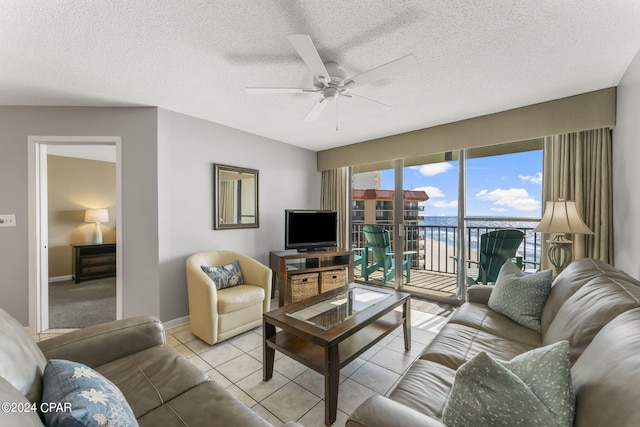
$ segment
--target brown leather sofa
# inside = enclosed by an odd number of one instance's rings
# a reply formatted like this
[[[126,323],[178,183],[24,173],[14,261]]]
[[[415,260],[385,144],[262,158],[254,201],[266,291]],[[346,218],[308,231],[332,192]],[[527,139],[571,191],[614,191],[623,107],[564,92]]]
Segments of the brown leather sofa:
[[[555,279],[542,316],[542,334],[528,329],[489,309],[487,304],[492,287],[488,286],[474,286],[469,288],[468,301],[459,308],[387,397],[377,396],[365,401],[348,419],[347,426],[387,426],[392,425],[434,427],[444,426],[441,420],[445,404],[453,383],[456,369],[483,350],[497,359],[507,360],[535,348],[565,340],[570,342],[571,373],[576,397],[575,427],[640,427],[640,282],[605,263],[596,260],[584,259],[573,263]]]
[[[0,309],[0,402],[15,404],[0,411],[0,426],[43,426],[38,416],[24,410],[28,402],[35,403],[38,409],[42,398],[42,374],[48,359],[62,359],[76,361],[93,368],[115,384],[121,390],[130,406],[140,426],[271,426],[268,422],[250,409],[193,365],[172,347],[166,344],[163,323],[152,317],[140,317],[116,321],[90,327],[36,343],[21,325],[7,313]]]

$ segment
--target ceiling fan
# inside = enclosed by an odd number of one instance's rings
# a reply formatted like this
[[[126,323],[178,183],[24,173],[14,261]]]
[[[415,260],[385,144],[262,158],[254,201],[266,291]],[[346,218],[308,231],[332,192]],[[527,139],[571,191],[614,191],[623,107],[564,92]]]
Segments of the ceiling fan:
[[[320,94],[319,98],[305,117],[304,121],[312,121],[318,118],[328,103],[342,97],[350,98],[355,96],[390,108],[391,106],[349,91],[350,89],[372,83],[409,70],[418,65],[414,55],[408,55],[352,77],[348,78],[345,72],[334,62],[323,62],[309,35],[299,34],[286,36],[299,55],[313,74],[313,87],[307,88],[259,87],[246,87],[246,91],[250,93],[301,93]]]

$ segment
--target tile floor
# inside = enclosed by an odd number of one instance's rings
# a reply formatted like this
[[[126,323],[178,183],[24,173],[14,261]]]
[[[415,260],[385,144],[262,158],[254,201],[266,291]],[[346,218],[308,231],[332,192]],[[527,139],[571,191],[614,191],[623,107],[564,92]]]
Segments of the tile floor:
[[[188,323],[167,329],[167,343],[173,346],[189,360],[252,409],[274,425],[279,426],[289,421],[297,421],[307,427],[324,426],[324,380],[323,376],[276,351],[273,378],[265,383],[262,379],[262,327],[256,328],[223,342],[210,346],[191,334]],[[384,395],[388,393],[406,370],[444,324],[448,315],[452,313],[452,307],[412,298],[412,344],[410,352],[405,351],[402,328],[398,328],[358,358],[341,370],[341,381],[339,390],[337,419],[333,426],[344,426],[349,414],[368,397],[378,394]],[[52,331],[35,338],[46,339],[63,331]]]

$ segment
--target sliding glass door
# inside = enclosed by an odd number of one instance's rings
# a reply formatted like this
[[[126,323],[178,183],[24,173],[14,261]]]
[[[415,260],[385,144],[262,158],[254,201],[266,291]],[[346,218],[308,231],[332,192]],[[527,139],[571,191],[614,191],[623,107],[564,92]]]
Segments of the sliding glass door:
[[[523,231],[524,239],[516,258],[522,261],[523,269],[534,269],[540,257],[540,239],[531,230],[540,217],[542,161],[542,151],[536,142],[528,141],[512,145],[444,153],[392,162],[377,170],[367,170],[363,167],[353,167],[351,238],[361,261],[356,267],[356,278],[371,284],[392,287],[438,300],[453,301],[462,299],[466,292],[466,286],[473,283],[478,276],[479,244],[482,235],[492,230],[503,228],[516,228]],[[386,252],[386,264],[375,256],[365,232],[372,227],[381,228],[388,231],[390,247]]]

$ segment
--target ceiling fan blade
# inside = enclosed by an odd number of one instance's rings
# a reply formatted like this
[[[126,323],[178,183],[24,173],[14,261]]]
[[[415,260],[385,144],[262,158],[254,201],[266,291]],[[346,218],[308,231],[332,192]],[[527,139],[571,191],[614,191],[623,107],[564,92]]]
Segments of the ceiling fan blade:
[[[414,55],[408,55],[357,75],[347,80],[345,86],[350,85],[351,87],[356,86],[360,86],[372,83],[376,81],[390,77],[393,75],[408,71],[417,66],[417,61]]]
[[[296,88],[290,88],[268,87],[246,87],[245,90],[249,93],[301,93],[314,92],[318,92],[318,89]]]
[[[329,80],[329,74],[318,52],[309,35],[301,34],[296,34],[287,36],[288,39],[307,66],[310,69],[314,76],[323,77],[327,80]]]
[[[344,96],[348,96],[350,97],[354,96],[358,98],[364,99],[371,102],[376,103],[380,105],[385,107],[392,108],[392,106],[370,98],[360,95],[356,94],[352,92],[349,92],[349,94]]]
[[[312,121],[316,120],[323,111],[328,103],[326,99],[324,98],[320,98],[314,105],[305,118],[304,121]]]

